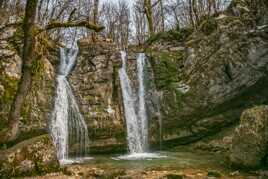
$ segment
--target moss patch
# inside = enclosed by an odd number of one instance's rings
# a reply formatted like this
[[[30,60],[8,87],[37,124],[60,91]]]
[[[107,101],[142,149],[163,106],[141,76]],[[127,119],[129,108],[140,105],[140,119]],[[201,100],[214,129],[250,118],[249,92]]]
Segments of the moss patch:
[[[0,118],[2,119],[0,125],[0,130],[4,129],[6,126],[7,119],[9,110],[10,110],[11,105],[14,99],[17,89],[18,84],[18,80],[16,79],[11,78],[5,75],[0,75],[0,84],[2,84],[4,88],[4,92],[2,96],[0,96],[0,109],[1,107],[0,114]]]
[[[179,63],[178,62],[183,58],[183,54],[179,52],[163,52],[149,51],[150,56],[152,57],[151,60],[155,76],[156,88],[162,90],[175,89],[177,85],[176,85],[179,81],[178,67]]]
[[[180,29],[170,30],[165,32],[161,32],[151,36],[146,42],[147,45],[150,45],[154,43],[154,42],[165,41],[182,41],[184,40],[193,32],[191,28],[182,28],[184,29]]]

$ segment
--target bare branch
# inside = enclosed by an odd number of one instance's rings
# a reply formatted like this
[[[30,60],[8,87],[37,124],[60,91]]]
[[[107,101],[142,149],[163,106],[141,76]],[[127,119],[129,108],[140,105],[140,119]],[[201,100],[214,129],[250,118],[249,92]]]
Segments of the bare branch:
[[[86,20],[81,20],[83,21],[77,21],[63,22],[59,22],[57,21],[51,22],[46,26],[44,30],[49,30],[57,28],[61,28],[76,27],[83,27],[87,28],[91,30],[94,30],[95,32],[99,32],[103,30],[104,28],[105,27],[101,26],[95,24],[91,22]]]
[[[7,28],[12,28],[17,27],[23,24],[21,23],[23,22],[15,22],[17,23],[12,23],[4,25],[1,27],[0,28],[0,32],[6,29]]]

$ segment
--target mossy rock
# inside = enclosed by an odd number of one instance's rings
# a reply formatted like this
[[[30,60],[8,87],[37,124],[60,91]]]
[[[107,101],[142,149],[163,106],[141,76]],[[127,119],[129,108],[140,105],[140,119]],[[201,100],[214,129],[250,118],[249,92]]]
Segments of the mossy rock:
[[[244,111],[241,117],[240,125],[236,129],[232,141],[230,152],[230,158],[231,164],[235,167],[245,169],[254,169],[262,166],[262,162],[267,155],[268,133],[268,106],[256,106],[258,107],[251,108]]]
[[[0,177],[6,177],[27,176],[38,175],[53,172],[59,170],[59,164],[57,160],[56,154],[56,150],[52,141],[51,137],[48,135],[43,135],[38,137],[27,140],[20,143],[11,148],[6,150],[1,153],[0,172]]]

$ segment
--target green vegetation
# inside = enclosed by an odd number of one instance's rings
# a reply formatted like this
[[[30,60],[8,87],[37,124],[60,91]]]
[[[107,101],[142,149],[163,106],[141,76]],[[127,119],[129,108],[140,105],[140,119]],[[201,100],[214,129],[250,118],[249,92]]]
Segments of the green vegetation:
[[[21,57],[22,51],[22,46],[23,34],[23,30],[21,25],[17,27],[15,32],[13,36],[11,36],[13,37],[9,39],[8,42],[11,46],[13,48],[17,51],[17,52]]]
[[[153,51],[149,52],[152,57],[151,62],[152,63],[155,76],[156,87],[162,90],[162,89],[166,90],[170,89],[174,89],[179,81],[178,72],[178,62],[183,58],[183,54],[179,52],[160,52]]]
[[[185,40],[193,31],[193,29],[189,28],[183,28],[181,29],[176,29],[163,32],[160,32],[151,36],[146,42],[147,45],[150,45],[154,43],[154,42],[165,41],[177,41],[177,42]]]
[[[202,20],[199,27],[202,32],[206,35],[210,35],[213,32],[218,28],[218,25],[216,19],[214,17],[210,17],[204,16],[204,20]]]
[[[4,88],[4,92],[3,95],[0,96],[1,112],[0,117],[2,120],[2,121],[0,124],[0,130],[1,130],[6,127],[7,118],[8,116],[8,112],[13,101],[16,93],[18,82],[18,80],[7,76],[5,75],[0,75],[0,84],[2,84]]]

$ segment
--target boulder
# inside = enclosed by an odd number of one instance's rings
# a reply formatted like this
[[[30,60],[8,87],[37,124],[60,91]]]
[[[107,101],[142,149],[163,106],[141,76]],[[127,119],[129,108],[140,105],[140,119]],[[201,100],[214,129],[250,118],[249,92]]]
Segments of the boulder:
[[[232,165],[242,168],[256,168],[260,166],[267,153],[268,135],[268,106],[261,106],[255,107],[244,111],[241,117],[240,125],[236,129],[232,140],[230,152],[230,160]]]
[[[22,142],[16,145],[11,148],[1,152],[0,155],[0,178],[3,177],[23,176],[24,175],[29,176],[33,175],[38,174],[48,173],[59,169],[59,165],[56,154],[56,150],[50,136],[48,135],[41,135],[43,136],[36,137]]]

